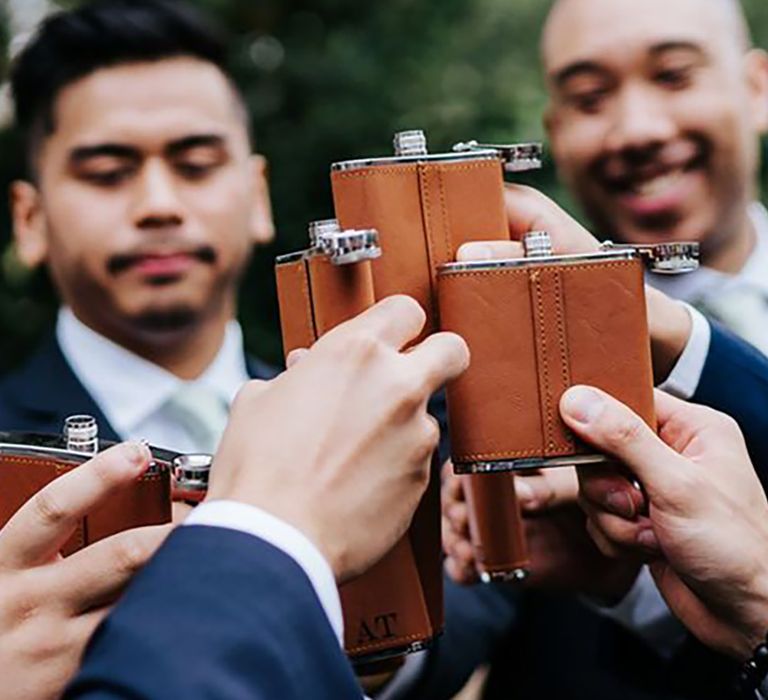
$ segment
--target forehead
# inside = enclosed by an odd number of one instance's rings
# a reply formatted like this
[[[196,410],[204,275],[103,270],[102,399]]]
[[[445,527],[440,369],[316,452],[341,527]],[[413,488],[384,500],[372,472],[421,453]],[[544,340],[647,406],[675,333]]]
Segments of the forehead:
[[[728,0],[560,0],[555,6],[547,22],[542,43],[542,50],[548,73],[556,72],[575,61],[620,59],[634,52],[646,50],[652,46],[672,42],[691,42],[712,53],[723,51],[728,47],[740,47],[740,38],[737,11]]]
[[[152,62],[120,65],[99,70],[64,88],[55,103],[55,130],[48,141],[52,143],[123,142],[149,146],[177,138],[191,132],[210,131],[246,141],[245,127],[234,92],[226,77],[214,65],[191,58],[180,58]]]

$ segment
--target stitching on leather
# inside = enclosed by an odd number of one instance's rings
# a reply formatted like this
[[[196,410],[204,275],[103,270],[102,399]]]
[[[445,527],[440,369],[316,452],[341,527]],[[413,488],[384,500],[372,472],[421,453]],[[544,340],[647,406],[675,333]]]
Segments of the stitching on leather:
[[[470,277],[517,275],[527,274],[531,271],[531,267],[521,266],[520,267],[484,270],[463,270],[440,275],[441,282],[446,282],[455,279]],[[632,260],[627,260],[608,263],[588,264],[584,265],[580,264],[569,264],[564,266],[559,264],[545,265],[539,265],[534,269],[545,270],[552,270],[565,267],[565,272],[591,270],[598,269],[603,270],[607,268],[620,268],[633,267],[636,262]]]
[[[443,178],[444,169],[440,168],[438,172],[439,193],[441,206],[445,251],[448,260],[452,259],[452,249],[450,235],[450,223],[446,203],[445,190]]]
[[[306,306],[305,323],[306,328],[308,332],[307,336],[316,340],[318,337],[314,313],[314,306],[312,302],[312,297],[309,280],[310,271],[307,262],[303,260],[297,268],[301,278],[301,286],[302,296]]]
[[[432,635],[412,634],[405,636],[390,637],[384,642],[372,643],[350,647],[347,651],[352,652],[362,651],[375,650],[392,646],[395,642],[406,642],[429,639]]]
[[[569,367],[569,357],[567,344],[566,321],[564,311],[564,300],[562,288],[562,270],[557,270],[555,276],[556,320],[560,352],[561,375],[565,389],[571,386]],[[564,431],[566,443],[570,449],[575,449],[575,442],[571,431],[566,427]]]
[[[446,169],[453,171],[469,171],[493,167],[494,168],[498,167],[497,161],[480,161],[473,163],[441,163],[437,162],[429,163],[405,164],[398,166],[369,166],[357,170],[337,172],[332,173],[332,178],[347,179],[364,178],[373,177],[377,175],[411,175],[425,166],[432,168],[436,167]]]
[[[420,164],[417,171],[419,191],[421,199],[422,218],[424,233],[426,240],[429,268],[428,272],[430,288],[429,300],[432,319],[437,319],[436,306],[436,291],[434,287],[436,282],[433,271],[436,266],[436,259],[431,232],[432,228],[431,223],[432,219],[430,193],[429,195],[430,186],[427,178],[428,172],[428,168],[422,168]]]
[[[67,473],[78,467],[79,465],[64,464],[55,460],[47,459],[39,459],[10,455],[4,455],[0,460],[0,469],[2,469],[2,464],[11,462],[15,465],[28,466],[44,466],[53,467],[57,477]],[[145,474],[137,480],[143,482],[159,481],[162,480],[162,475],[154,474]]]
[[[547,357],[547,339],[545,318],[542,295],[540,270],[535,269],[531,271],[530,279],[533,284],[536,301],[536,309],[538,325],[538,330],[537,334],[540,341],[540,348],[537,347],[537,360],[541,360],[539,364],[539,374],[542,379],[539,395],[540,404],[543,404],[544,422],[542,426],[545,444],[544,449],[545,455],[557,448],[551,431],[552,415],[550,401],[550,384]]]

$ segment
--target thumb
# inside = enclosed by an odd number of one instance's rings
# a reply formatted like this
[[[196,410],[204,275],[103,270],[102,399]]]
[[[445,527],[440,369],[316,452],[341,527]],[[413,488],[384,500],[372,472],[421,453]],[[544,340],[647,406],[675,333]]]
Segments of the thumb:
[[[661,440],[641,418],[626,406],[599,389],[583,386],[576,386],[565,392],[560,403],[560,409],[563,420],[578,436],[604,453],[616,458],[630,469],[640,481],[651,499],[668,495],[675,485],[684,460]]]

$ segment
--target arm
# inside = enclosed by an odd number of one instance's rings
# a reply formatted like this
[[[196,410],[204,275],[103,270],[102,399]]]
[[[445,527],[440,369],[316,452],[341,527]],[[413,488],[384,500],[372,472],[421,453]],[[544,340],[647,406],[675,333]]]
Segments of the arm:
[[[456,335],[436,334],[406,352],[400,351],[419,334],[426,316],[416,303],[403,296],[382,301],[359,317],[330,331],[282,375],[268,382],[250,382],[237,397],[212,470],[210,490],[203,509],[241,507],[276,518],[285,526],[299,532],[325,561],[339,583],[362,572],[386,553],[405,531],[427,483],[432,453],[438,442],[437,423],[425,412],[429,396],[442,384],[463,371],[469,361],[466,346]],[[278,549],[267,544],[253,528],[221,514],[205,522],[216,527],[187,526],[170,541],[93,640],[80,674],[67,698],[185,697],[326,698],[359,697],[360,692],[334,636],[320,586],[306,558],[284,540]],[[191,656],[170,645],[169,630],[178,627]],[[371,512],[388,514],[368,528]],[[190,683],[181,671],[189,664]]]

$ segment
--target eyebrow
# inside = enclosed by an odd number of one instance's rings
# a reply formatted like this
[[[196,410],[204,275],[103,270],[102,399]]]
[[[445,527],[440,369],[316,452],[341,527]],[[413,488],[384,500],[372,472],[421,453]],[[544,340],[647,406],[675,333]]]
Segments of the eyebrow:
[[[170,156],[178,155],[178,154],[191,149],[200,147],[223,148],[226,146],[226,138],[219,134],[212,133],[210,134],[198,134],[187,136],[169,143],[164,149],[166,154]]]
[[[141,156],[137,149],[129,146],[115,143],[103,143],[93,145],[76,147],[70,153],[68,159],[71,165],[77,165],[91,159],[99,157],[111,157],[130,160],[139,160]]]
[[[553,80],[558,87],[562,87],[566,83],[574,77],[583,74],[604,74],[608,71],[600,63],[590,60],[583,60],[575,62],[556,72],[553,76]]]
[[[97,144],[76,147],[70,152],[68,160],[71,165],[75,166],[97,157],[109,157],[135,161],[139,161],[142,157],[141,151],[133,146],[117,143],[106,142]],[[173,156],[196,147],[224,147],[226,143],[225,137],[219,134],[195,134],[172,141],[163,149],[167,156]]]
[[[700,45],[692,41],[682,40],[670,40],[654,45],[649,49],[649,53],[654,56],[671,51],[686,51],[695,53],[704,58],[708,54]]]

